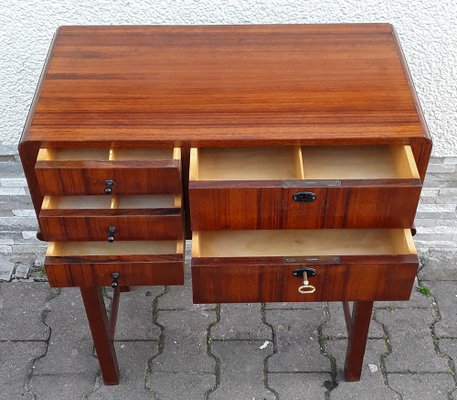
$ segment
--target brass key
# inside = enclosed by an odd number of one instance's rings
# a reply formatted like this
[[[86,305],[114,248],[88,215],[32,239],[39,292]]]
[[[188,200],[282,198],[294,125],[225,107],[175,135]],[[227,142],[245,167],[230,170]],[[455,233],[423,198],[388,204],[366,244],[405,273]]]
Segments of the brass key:
[[[303,285],[298,288],[299,293],[304,294],[314,293],[316,290],[316,288],[314,286],[310,285],[308,280],[307,273],[305,270],[303,273]]]

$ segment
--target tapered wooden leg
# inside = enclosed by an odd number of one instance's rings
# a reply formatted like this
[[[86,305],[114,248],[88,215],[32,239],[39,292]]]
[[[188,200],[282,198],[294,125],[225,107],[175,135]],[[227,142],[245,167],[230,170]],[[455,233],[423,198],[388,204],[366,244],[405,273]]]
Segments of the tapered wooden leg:
[[[115,333],[117,318],[119,305],[121,288],[117,287],[119,288],[114,289],[113,294],[113,298],[111,304],[110,318],[109,319],[111,337],[112,337],[114,341]]]
[[[108,318],[102,294],[101,288],[97,287],[89,287],[87,288],[80,288],[82,297],[86,312],[100,366],[104,383],[110,385],[119,384],[119,369],[113,343],[112,327]]]
[[[348,343],[345,366],[345,377],[346,381],[356,381],[360,380],[365,350],[368,336],[369,326],[371,318],[373,306],[373,301],[356,301],[354,304],[352,314],[351,316],[346,315],[348,324]],[[348,314],[348,309],[347,304],[344,304],[345,314]]]

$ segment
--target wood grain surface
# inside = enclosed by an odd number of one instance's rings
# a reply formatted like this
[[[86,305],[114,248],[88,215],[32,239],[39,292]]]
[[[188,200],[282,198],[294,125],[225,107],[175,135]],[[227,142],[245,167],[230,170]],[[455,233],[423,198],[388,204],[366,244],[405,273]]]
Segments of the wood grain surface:
[[[279,181],[243,182],[190,182],[189,192],[192,229],[197,230],[248,229],[354,228],[407,228],[412,226],[414,219],[421,189],[421,181],[395,182],[380,182],[372,181],[371,185],[364,182],[354,182],[336,187],[314,186],[316,182],[308,186],[302,181],[287,185]],[[304,191],[313,192],[317,199],[309,203],[299,203],[293,200],[293,194]]]
[[[165,255],[91,256],[78,255],[72,256],[49,256],[45,257],[46,272],[50,286],[55,287],[68,287],[72,286],[83,287],[110,286],[113,280],[112,273],[120,273],[119,286],[162,285],[182,285],[184,281],[183,254],[165,254]]]
[[[208,265],[197,265],[198,260],[192,260],[193,298],[194,303],[296,302],[339,301],[408,300],[410,295],[418,265],[417,255],[401,256],[381,256],[370,258],[370,256],[353,256],[348,259],[341,258],[341,264],[328,264],[320,265],[317,257],[314,263],[287,264],[279,259],[250,262],[249,257],[242,259],[221,258],[209,260]],[[300,294],[297,288],[303,284],[303,280],[294,276],[292,271],[307,264],[317,271],[316,276],[309,279],[309,283],[317,288],[313,294]]]
[[[335,25],[181,26],[149,26],[61,27],[57,33],[39,95],[27,125],[25,139],[29,141],[76,142],[128,141],[182,144],[186,142],[209,145],[223,144],[229,141],[248,143],[299,142],[388,142],[426,137],[427,133],[412,93],[413,89],[392,27],[387,24]]]
[[[181,192],[180,160],[170,160],[168,161],[37,161],[35,170],[39,186],[42,192],[49,195],[82,195],[86,194],[103,195],[107,178],[113,180],[112,194],[177,194]]]
[[[167,240],[181,238],[183,234],[183,217],[180,209],[139,209],[105,210],[101,209],[55,210],[42,209],[39,215],[40,224],[45,241],[83,241],[92,240],[96,241],[107,240],[108,235],[108,227],[115,227],[116,231],[114,235],[115,240]]]

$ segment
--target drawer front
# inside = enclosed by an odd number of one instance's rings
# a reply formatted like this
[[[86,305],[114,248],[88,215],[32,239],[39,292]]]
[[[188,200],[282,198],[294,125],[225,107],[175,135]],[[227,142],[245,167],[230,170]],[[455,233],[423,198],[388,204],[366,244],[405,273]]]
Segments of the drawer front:
[[[153,285],[182,285],[184,280],[183,263],[183,241],[136,241],[124,242],[113,243],[101,242],[50,242],[45,260],[45,267],[50,285],[56,287],[62,287],[79,286],[83,287],[100,286],[110,286],[113,281],[113,273],[120,274],[116,282],[122,286]]]
[[[214,184],[190,183],[190,212],[192,228],[196,230],[251,229],[306,229],[329,228],[407,228],[412,226],[420,194],[421,185],[412,183],[405,185],[388,184],[372,186],[352,185],[325,188],[309,186],[281,187],[283,183],[277,182],[278,187],[262,186],[262,182],[257,182],[258,187],[250,187],[253,183],[245,183],[245,187],[222,187],[221,183]],[[293,199],[305,193],[314,195],[315,199],[309,202],[301,202]]]
[[[315,230],[292,230],[206,231],[194,232],[192,243],[192,269],[194,301],[198,303],[243,302],[285,302],[308,301],[370,300],[408,300],[418,265],[418,260],[410,232],[406,229],[317,229]],[[309,284],[315,287],[315,292],[303,294],[297,289],[304,284],[304,277],[298,278],[294,272],[302,267],[313,268],[315,273],[308,276]]]
[[[375,145],[377,146],[293,147],[191,149],[190,163],[189,194],[191,224],[194,230],[256,229],[371,228],[412,227],[422,185],[410,146],[396,145]]]
[[[45,263],[46,271],[50,286],[55,287],[82,287],[105,286],[111,286],[113,279],[113,273],[119,273],[118,284],[124,286],[159,285],[183,285],[184,281],[183,262],[181,261],[163,263],[155,262],[123,262],[101,263],[84,263],[74,264],[50,262]]]
[[[115,196],[102,195],[98,196],[44,196],[39,218],[42,233],[46,241],[108,241],[113,242],[119,240],[165,240],[182,238],[182,212],[180,195],[127,195]]]
[[[35,169],[38,182],[43,195],[78,195],[89,194],[93,195],[112,194],[176,194],[181,193],[181,152],[179,148],[52,148],[41,148],[38,153]]]
[[[85,210],[66,214],[52,210],[42,210],[39,216],[41,231],[46,241],[85,241],[89,240],[98,241],[107,240],[110,235],[114,241],[121,240],[156,240],[179,239],[183,236],[182,217],[180,210],[172,211],[167,214],[162,215],[146,210],[132,210],[132,213],[113,212],[109,210],[95,210],[94,214]]]
[[[418,265],[417,261],[381,264],[364,263],[331,265],[309,265],[316,270],[316,275],[309,279],[309,284],[316,288],[314,293],[301,294],[297,289],[303,284],[303,280],[294,276],[293,271],[304,265],[259,265],[245,264],[240,260],[236,266],[215,261],[214,265],[192,266],[193,303],[229,303],[262,302],[296,302],[341,301],[409,300]]]
[[[70,162],[58,161],[37,161],[35,168],[37,178],[42,194],[59,195],[103,195],[109,190],[109,194],[175,194],[181,192],[180,163],[175,160],[160,162],[141,162],[77,161]]]

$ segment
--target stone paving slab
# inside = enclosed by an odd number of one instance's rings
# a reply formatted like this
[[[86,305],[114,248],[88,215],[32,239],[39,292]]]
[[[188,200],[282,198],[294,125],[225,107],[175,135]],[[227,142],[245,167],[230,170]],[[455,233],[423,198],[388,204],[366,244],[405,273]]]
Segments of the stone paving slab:
[[[446,373],[442,374],[438,373],[436,374],[389,374],[389,383],[392,388],[393,389],[402,396],[401,400],[416,400],[420,399],[433,400],[449,400],[448,393],[452,391],[455,386],[451,375]]]
[[[262,321],[261,304],[230,304],[220,306],[220,321],[211,329],[211,337],[215,340],[257,340],[272,341],[272,329]]]
[[[448,376],[452,377],[455,383],[456,381],[456,373],[455,366],[457,358],[457,339],[439,339],[438,342],[438,347],[441,353],[448,359],[448,363],[449,367]],[[456,385],[450,389],[450,398],[457,400],[457,389]]]
[[[16,266],[14,273],[15,278],[20,279],[26,279],[28,276],[31,266],[30,264],[18,263]]]
[[[457,281],[457,257],[456,250],[457,246],[455,246],[451,249],[446,251],[442,250],[431,250],[424,254],[425,264],[418,274],[419,279],[426,281],[431,280],[435,281],[440,280],[448,281],[450,280]]]
[[[267,311],[266,320],[273,327],[275,336],[277,352],[268,360],[268,371],[273,372],[330,372],[330,362],[321,351],[319,328],[326,320],[325,315],[314,310],[286,310],[278,311]]]
[[[83,400],[86,394],[90,394],[94,388],[95,376],[85,373],[74,374],[73,372],[69,374],[35,375],[34,375],[29,382],[30,391],[35,395],[34,400]]]
[[[382,371],[381,364],[381,358],[387,351],[385,342],[381,339],[368,339],[363,365],[361,382],[344,382],[344,367],[346,352],[346,340],[330,341],[326,344],[326,349],[335,359],[336,364],[338,385],[330,393],[330,399],[335,400],[345,400],[349,399],[366,400],[400,400],[399,396],[386,384]]]
[[[328,309],[329,317],[328,321],[323,324],[322,329],[322,333],[324,337],[329,338],[348,338],[344,314],[342,304],[339,302],[333,302],[328,304]],[[372,320],[370,324],[369,333],[369,338],[382,338],[384,334],[381,325],[375,321]]]
[[[153,308],[152,299],[164,291],[162,287],[132,287],[129,292],[123,292],[121,295],[118,312],[118,317],[116,327],[116,340],[158,340],[161,332],[159,327],[153,323]]]
[[[104,385],[98,378],[94,391],[87,395],[87,400],[123,400],[133,398],[136,400],[150,400],[152,396],[151,391],[145,387],[145,383],[147,370],[147,360],[157,351],[155,343],[145,342],[117,342],[115,348],[118,359],[122,379],[119,385],[110,386]]]
[[[206,394],[211,388],[215,386],[215,378],[214,374],[183,372],[153,372],[148,378],[146,386],[152,393],[152,399],[157,400],[206,400]],[[234,400],[234,398],[230,397],[226,400]]]
[[[432,293],[438,307],[439,313],[439,319],[435,325],[435,334],[438,338],[443,337],[448,337],[457,338],[457,282],[451,281],[441,281],[439,282],[427,282],[428,285]]]
[[[93,345],[87,320],[81,298],[79,289],[73,288],[67,288],[54,293],[54,296],[48,303],[46,315],[43,322],[49,329],[50,333],[48,344],[46,357],[39,359],[35,364],[34,374],[40,375],[67,374],[82,374],[87,373],[90,375],[95,376],[99,368],[97,360],[93,355]]]
[[[17,340],[21,341],[32,340],[44,341],[48,339],[50,333],[48,326],[43,323],[44,311],[48,302],[52,297],[52,292],[47,283],[35,283],[31,284],[23,283],[4,283],[0,285],[1,307],[0,330],[0,340]]]
[[[273,392],[265,387],[264,359],[272,354],[272,350],[271,346],[261,350],[262,342],[250,341],[215,341],[212,346],[212,351],[220,361],[220,385],[209,395],[209,399],[214,400],[237,399],[252,399],[273,400],[276,398]]]
[[[441,355],[436,352],[430,326],[435,322],[432,314],[432,310],[412,309],[400,309],[391,311],[383,310],[377,311],[376,316],[377,320],[385,326],[392,352],[386,356],[385,361],[386,368],[389,372],[428,373],[448,372],[449,368],[446,359]]]
[[[214,371],[214,362],[212,358],[207,355],[207,331],[209,327],[216,319],[215,313],[203,310],[186,310],[186,312],[180,311],[159,311],[157,317],[157,322],[162,328],[164,332],[163,345],[163,352],[151,361],[151,368],[152,372],[167,372],[210,373]]]
[[[33,363],[35,359],[44,355],[46,351],[46,342],[2,342],[0,345],[0,359],[2,363],[0,377],[0,396],[4,399],[23,399],[32,400],[33,396],[28,390],[27,385],[28,379],[33,367]]]
[[[331,377],[330,373],[268,373],[268,383],[270,388],[278,395],[279,399],[296,400],[310,399],[317,400],[327,400],[327,395],[328,390],[325,386],[325,383],[330,381]]]
[[[10,260],[5,257],[0,257],[0,281],[10,281],[12,277],[15,265]]]

